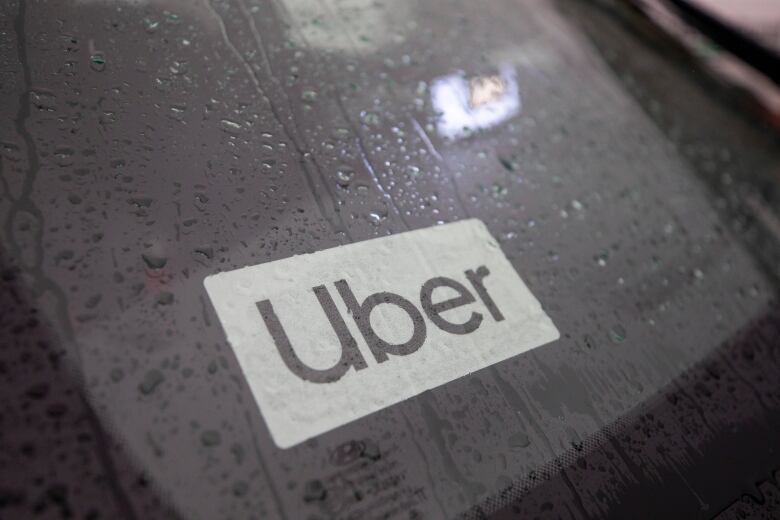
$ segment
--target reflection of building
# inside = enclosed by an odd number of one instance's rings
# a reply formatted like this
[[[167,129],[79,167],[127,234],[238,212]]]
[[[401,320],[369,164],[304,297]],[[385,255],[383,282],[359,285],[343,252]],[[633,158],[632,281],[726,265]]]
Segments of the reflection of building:
[[[468,78],[461,72],[437,78],[431,83],[431,95],[433,107],[438,117],[436,130],[444,137],[455,139],[467,136],[476,131],[492,127],[505,121],[519,112],[521,103],[514,70],[506,65],[495,75],[476,76]]]

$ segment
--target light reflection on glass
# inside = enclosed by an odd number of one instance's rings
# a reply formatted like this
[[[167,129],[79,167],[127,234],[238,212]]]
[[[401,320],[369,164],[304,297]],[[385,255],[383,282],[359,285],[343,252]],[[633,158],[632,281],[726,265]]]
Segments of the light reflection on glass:
[[[468,77],[462,72],[440,77],[432,81],[431,86],[432,105],[438,116],[437,123],[437,131],[442,136],[451,139],[456,139],[468,136],[479,130],[490,128],[505,121],[518,113],[522,107],[514,69],[510,66],[502,66],[498,74]]]

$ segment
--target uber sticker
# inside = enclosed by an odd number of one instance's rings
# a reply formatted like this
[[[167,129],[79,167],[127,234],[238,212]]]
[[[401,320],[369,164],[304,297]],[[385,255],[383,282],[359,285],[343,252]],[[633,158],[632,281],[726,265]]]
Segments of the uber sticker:
[[[276,445],[284,449],[426,391],[559,338],[557,330],[480,220],[472,219],[361,242],[209,276],[203,282]]]

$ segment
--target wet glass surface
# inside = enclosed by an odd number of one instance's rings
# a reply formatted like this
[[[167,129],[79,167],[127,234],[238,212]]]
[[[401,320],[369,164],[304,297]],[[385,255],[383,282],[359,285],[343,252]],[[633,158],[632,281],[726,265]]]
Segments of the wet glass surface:
[[[0,516],[12,518],[383,518],[656,516],[715,517],[778,507],[776,434],[780,418],[777,293],[779,220],[776,189],[780,163],[777,130],[745,98],[707,72],[638,13],[621,3],[359,1],[109,2],[83,0],[58,3],[7,1],[0,5],[0,134],[2,254]],[[286,450],[275,447],[203,288],[203,279],[213,273],[465,218],[481,218],[562,334],[560,340],[447,384]]]

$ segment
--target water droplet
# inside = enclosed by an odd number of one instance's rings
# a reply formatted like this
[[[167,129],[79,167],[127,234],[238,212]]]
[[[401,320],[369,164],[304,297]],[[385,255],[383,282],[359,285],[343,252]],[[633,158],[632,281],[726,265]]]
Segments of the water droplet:
[[[143,394],[147,395],[152,393],[164,380],[164,375],[160,371],[156,369],[152,369],[146,373],[143,380],[139,385],[139,389]]]
[[[149,18],[144,18],[143,21],[145,28],[146,32],[152,33],[156,31],[158,29],[159,25],[159,21]]]
[[[161,291],[158,295],[156,302],[159,305],[169,305],[173,303],[174,297],[173,293],[166,291]]]
[[[185,75],[188,71],[188,65],[186,61],[177,61],[175,60],[169,67],[170,72],[175,75]]]
[[[238,481],[234,483],[232,488],[233,494],[238,497],[245,496],[248,490],[248,486],[246,482],[242,481]]]
[[[44,398],[49,392],[49,385],[46,383],[39,383],[32,386],[27,389],[26,395],[32,399],[39,400]]]
[[[212,247],[208,246],[204,246],[193,249],[193,255],[196,260],[202,263],[212,259],[214,255],[214,251]]]
[[[163,13],[166,23],[173,24],[177,24],[181,21],[181,17],[176,13],[165,10]]]
[[[340,167],[336,173],[337,181],[339,185],[344,188],[348,187],[351,182],[354,178],[355,174],[354,170],[348,167]]]
[[[361,457],[374,461],[381,459],[381,451],[377,443],[370,439],[365,439],[363,442],[363,448],[361,452]]]
[[[219,124],[220,128],[227,133],[232,134],[236,134],[242,130],[242,126],[240,123],[233,121],[229,119],[222,119]]]
[[[530,446],[530,438],[523,432],[518,432],[513,434],[509,437],[508,442],[509,447],[513,449],[520,448],[524,448]]]
[[[508,189],[504,186],[498,183],[494,183],[491,188],[491,195],[495,198],[501,198],[505,197],[508,193]]]
[[[323,484],[320,480],[311,480],[306,483],[304,487],[304,494],[303,498],[304,502],[312,502],[325,500],[327,494],[327,490]]]
[[[56,95],[47,92],[37,91],[32,91],[30,94],[30,101],[38,110],[51,112],[56,110]]]
[[[205,446],[210,446],[208,447],[219,445],[221,441],[221,437],[218,431],[212,430],[205,430],[200,437],[201,443]]]
[[[120,368],[113,368],[110,372],[110,377],[113,382],[118,382],[122,380],[124,376],[124,371]]]
[[[167,258],[165,257],[148,254],[142,254],[142,258],[145,263],[150,269],[157,270],[162,269],[167,263]]]
[[[611,340],[615,343],[621,343],[626,339],[627,335],[626,329],[622,325],[618,324],[610,328],[609,335]]]
[[[72,165],[73,161],[72,157],[74,153],[73,149],[65,147],[57,147],[54,152],[55,160],[58,166],[63,167]]]
[[[420,168],[416,166],[412,165],[407,165],[406,167],[406,171],[409,176],[414,177],[418,177],[420,174]]]
[[[363,111],[361,114],[361,118],[364,123],[368,125],[374,126],[378,126],[380,122],[380,118],[378,114],[368,111]]]
[[[502,157],[499,156],[499,161],[504,168],[508,171],[512,172],[516,171],[519,167],[518,163],[514,159]]]
[[[101,71],[105,69],[106,61],[104,55],[100,53],[97,53],[90,56],[90,66],[93,70],[97,71]]]

